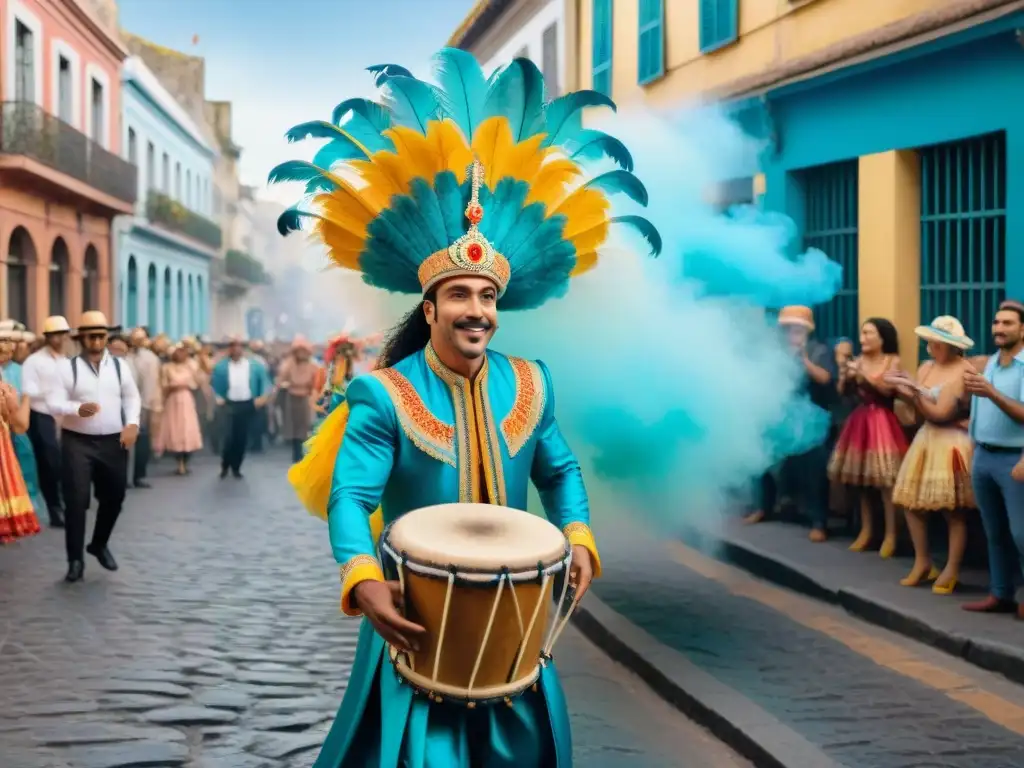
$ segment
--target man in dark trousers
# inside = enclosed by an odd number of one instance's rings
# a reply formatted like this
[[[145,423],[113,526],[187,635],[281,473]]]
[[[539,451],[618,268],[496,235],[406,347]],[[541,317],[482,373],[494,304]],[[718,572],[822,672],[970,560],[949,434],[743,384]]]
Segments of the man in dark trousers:
[[[71,329],[63,316],[51,316],[46,319],[43,326],[44,346],[28,357],[23,365],[22,378],[23,390],[30,399],[31,412],[28,433],[37,462],[40,488],[47,505],[50,525],[56,528],[64,528],[64,510],[61,495],[61,453],[56,422],[47,403],[50,392],[58,385],[60,363],[66,360],[64,348]]]
[[[84,576],[84,551],[96,557],[102,567],[114,572],[118,566],[107,545],[121,510],[126,491],[128,452],[138,437],[141,400],[133,375],[126,363],[108,353],[107,344],[110,328],[103,312],[87,311],[83,315],[75,336],[82,348],[82,354],[60,363],[58,383],[48,401],[53,414],[62,416],[62,465],[66,521],[65,537],[68,562],[67,582],[77,582]],[[91,544],[85,547],[86,512],[90,505],[90,486],[94,487],[98,505]]]
[[[226,412],[221,422],[224,426],[222,460],[220,478],[225,478],[230,471],[236,479],[242,477],[240,470],[249,442],[253,420],[258,410],[263,408],[272,395],[272,385],[266,367],[258,357],[245,355],[243,342],[238,338],[231,338],[228,349],[228,355],[215,365],[211,377],[211,386],[214,392],[218,408]]]

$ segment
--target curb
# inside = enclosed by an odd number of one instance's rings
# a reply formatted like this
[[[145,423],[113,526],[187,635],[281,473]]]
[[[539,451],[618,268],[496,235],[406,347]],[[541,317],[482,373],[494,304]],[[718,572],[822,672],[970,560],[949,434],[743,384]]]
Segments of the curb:
[[[704,546],[712,539],[718,543],[717,549],[704,549],[725,562],[740,567],[758,577],[800,593],[841,607],[853,616],[928,645],[987,670],[1001,674],[1015,683],[1024,684],[1024,651],[998,642],[975,639],[935,626],[912,614],[900,610],[888,603],[853,589],[829,587],[786,558],[766,553],[751,545],[726,539],[711,538],[705,534],[695,532],[684,536],[687,541]]]
[[[634,672],[658,695],[694,721],[706,728],[716,737],[760,768],[843,768],[821,750],[757,705],[692,663],[684,655],[661,643],[601,602],[592,591],[574,613],[573,622],[587,638],[614,660]]]

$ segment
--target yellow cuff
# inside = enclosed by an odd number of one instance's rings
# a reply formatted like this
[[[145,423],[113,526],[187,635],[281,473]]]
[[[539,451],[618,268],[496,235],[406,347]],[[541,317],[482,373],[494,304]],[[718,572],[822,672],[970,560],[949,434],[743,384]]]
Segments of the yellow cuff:
[[[374,513],[370,516],[369,520],[371,531],[371,535],[375,546],[378,544],[384,528],[384,522],[382,510],[379,506]]]
[[[385,579],[380,565],[376,559],[367,555],[357,555],[349,560],[341,569],[340,576],[342,585],[341,608],[344,613],[349,616],[361,616],[361,611],[352,603],[352,592],[356,585],[364,581],[373,580],[383,582]]]
[[[580,522],[574,522],[567,525],[563,528],[563,533],[572,546],[582,546],[587,549],[591,556],[593,572],[593,577],[597,578],[601,575],[602,567],[600,558],[592,532],[587,524]]]

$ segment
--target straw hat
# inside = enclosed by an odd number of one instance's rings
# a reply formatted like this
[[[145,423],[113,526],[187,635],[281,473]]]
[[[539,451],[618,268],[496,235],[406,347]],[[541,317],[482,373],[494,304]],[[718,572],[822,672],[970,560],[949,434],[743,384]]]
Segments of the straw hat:
[[[929,326],[919,326],[914,330],[917,336],[928,341],[940,342],[964,350],[974,347],[974,341],[965,335],[965,331],[959,320],[949,315],[936,317]]]
[[[10,341],[14,342],[22,340],[23,336],[22,330],[25,326],[15,321],[10,319],[0,320],[0,340],[5,341]]]
[[[103,312],[96,310],[90,310],[83,313],[81,317],[77,328],[73,335],[76,338],[89,331],[96,331],[100,330],[108,332],[114,332],[120,330],[120,326],[111,326]]]
[[[56,315],[45,318],[42,332],[44,336],[52,334],[67,333],[72,331],[65,316]]]
[[[810,331],[815,331],[815,326],[812,309],[809,307],[797,305],[782,307],[778,315],[777,321],[779,325],[796,325],[805,327]]]

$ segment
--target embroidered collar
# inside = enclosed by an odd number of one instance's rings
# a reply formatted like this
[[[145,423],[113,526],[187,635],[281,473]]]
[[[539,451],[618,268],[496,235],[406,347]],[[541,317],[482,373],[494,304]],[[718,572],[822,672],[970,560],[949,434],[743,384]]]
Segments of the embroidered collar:
[[[466,377],[459,373],[454,371],[444,364],[438,356],[431,343],[428,343],[424,350],[427,364],[435,374],[449,385],[462,386],[468,383]],[[486,351],[484,362],[474,381],[483,383],[486,379],[489,365]]]

